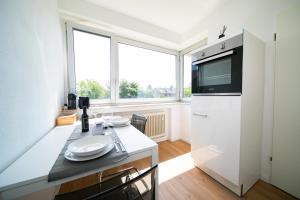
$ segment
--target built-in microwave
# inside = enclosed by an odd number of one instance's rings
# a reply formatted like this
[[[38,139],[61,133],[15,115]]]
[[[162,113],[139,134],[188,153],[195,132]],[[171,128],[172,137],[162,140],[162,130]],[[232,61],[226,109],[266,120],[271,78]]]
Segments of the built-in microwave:
[[[211,46],[193,54],[192,57],[192,95],[242,95],[242,74],[243,52],[243,38],[242,34],[234,37]]]

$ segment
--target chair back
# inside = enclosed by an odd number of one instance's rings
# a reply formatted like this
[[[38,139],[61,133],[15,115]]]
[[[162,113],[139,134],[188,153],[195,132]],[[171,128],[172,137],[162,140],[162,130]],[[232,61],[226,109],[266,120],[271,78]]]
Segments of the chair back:
[[[155,185],[157,169],[157,165],[140,174],[131,169],[123,172],[118,175],[110,179],[92,186],[76,191],[64,194],[58,195],[55,198],[55,200],[118,200],[116,199],[125,200],[155,200]]]
[[[131,125],[133,126],[143,133],[145,133],[145,130],[147,121],[147,117],[143,115],[139,114],[135,114],[135,112],[132,116],[131,121]]]

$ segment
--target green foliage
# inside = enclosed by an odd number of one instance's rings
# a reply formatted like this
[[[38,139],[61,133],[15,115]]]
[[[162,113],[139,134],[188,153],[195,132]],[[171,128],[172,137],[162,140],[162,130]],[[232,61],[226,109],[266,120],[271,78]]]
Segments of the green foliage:
[[[185,88],[184,89],[184,97],[191,97],[191,87],[187,87]]]
[[[145,98],[154,98],[153,91],[153,89],[151,85],[148,85],[146,89],[147,90],[143,90],[142,93],[141,97],[142,96]]]
[[[139,87],[138,83],[134,82],[129,82],[126,80],[121,80],[120,87],[120,98],[136,98],[138,95]]]
[[[77,94],[80,96],[86,96],[91,98],[92,99],[101,99],[109,97],[109,91],[99,84],[97,81],[93,80],[85,79],[87,80],[82,80],[78,83],[77,88]]]

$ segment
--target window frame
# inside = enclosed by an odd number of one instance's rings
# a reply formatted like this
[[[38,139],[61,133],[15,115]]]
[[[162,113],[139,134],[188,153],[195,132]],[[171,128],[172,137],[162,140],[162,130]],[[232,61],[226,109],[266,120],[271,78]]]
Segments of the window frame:
[[[115,97],[112,95],[115,93],[114,88],[114,81],[113,83],[114,77],[112,71],[113,70],[112,59],[113,54],[112,47],[112,39],[111,35],[107,32],[98,30],[94,28],[81,25],[72,23],[66,23],[67,37],[67,60],[68,82],[68,92],[71,93],[75,93],[76,95],[76,77],[75,62],[74,41],[74,37],[73,30],[76,30],[96,35],[107,38],[110,38],[110,99],[96,99],[90,100],[91,104],[110,104]]]
[[[151,102],[168,102],[177,101],[179,100],[178,93],[177,89],[179,86],[177,82],[178,70],[178,62],[179,52],[172,50],[166,49],[159,47],[140,42],[131,40],[129,39],[119,37],[118,43],[144,49],[167,54],[175,56],[175,82],[176,92],[175,97],[154,98],[131,98],[133,99],[125,98],[123,99],[119,98],[119,94],[117,97],[118,102],[123,104],[126,103]],[[119,81],[118,83],[118,89],[119,87]],[[119,64],[118,66],[118,71],[119,69]],[[118,74],[118,79],[119,77],[119,72]]]
[[[97,35],[104,37],[110,38],[110,99],[98,100],[91,100],[91,105],[107,105],[128,104],[147,103],[170,102],[180,101],[181,97],[180,94],[181,88],[180,67],[181,69],[180,58],[180,52],[175,50],[170,49],[161,47],[154,45],[130,39],[116,35],[110,32],[100,30],[96,28],[86,26],[70,22],[66,22],[66,26],[67,54],[67,66],[68,92],[76,93],[76,81],[75,64],[74,43],[74,39],[73,30],[77,30]],[[123,99],[119,98],[119,68],[118,45],[119,43],[154,51],[162,53],[170,54],[175,56],[175,72],[174,76],[175,80],[176,93],[175,97],[165,98],[143,98]]]
[[[184,56],[187,54],[192,54],[198,51],[204,46],[206,45],[208,41],[206,36],[206,38],[184,49],[179,52],[180,64],[179,71],[180,69],[180,75],[179,79],[180,83],[180,92],[179,90],[180,100],[183,102],[189,102],[191,101],[191,97],[185,97],[184,94]]]

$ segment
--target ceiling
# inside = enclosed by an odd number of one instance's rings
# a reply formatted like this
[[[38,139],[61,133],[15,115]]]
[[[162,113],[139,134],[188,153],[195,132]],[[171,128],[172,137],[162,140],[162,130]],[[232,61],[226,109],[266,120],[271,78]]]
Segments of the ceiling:
[[[184,34],[196,26],[202,20],[214,11],[220,8],[231,0],[83,0],[111,10],[117,12],[127,15],[168,30],[178,34]]]
[[[220,11],[228,5],[241,0],[58,0],[58,8],[61,16],[64,20],[78,24],[95,27],[101,30],[110,32],[123,37],[175,50],[181,50],[191,46],[201,44],[207,37],[207,28],[201,27],[207,18],[215,13]]]

